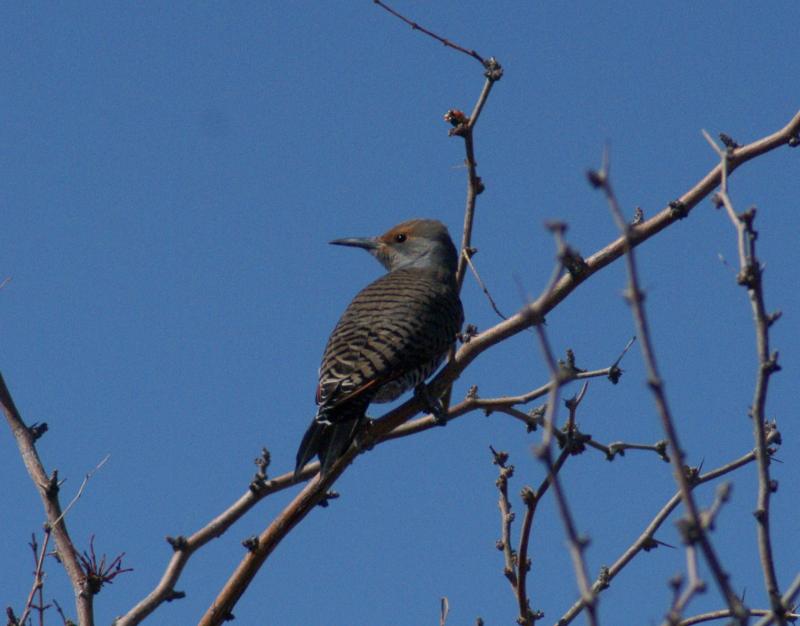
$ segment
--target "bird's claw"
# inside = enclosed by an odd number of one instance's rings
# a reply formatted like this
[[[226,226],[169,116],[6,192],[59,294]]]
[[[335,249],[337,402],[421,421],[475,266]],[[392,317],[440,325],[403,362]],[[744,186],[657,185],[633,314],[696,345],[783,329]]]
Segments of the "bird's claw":
[[[357,430],[353,440],[353,445],[358,454],[370,450],[374,447],[374,442],[370,442],[370,436],[374,419],[365,416]]]
[[[414,394],[417,399],[422,402],[425,409],[432,414],[436,425],[443,426],[447,424],[447,413],[441,398],[437,397],[430,393],[428,386],[424,383],[420,383],[415,388]]]

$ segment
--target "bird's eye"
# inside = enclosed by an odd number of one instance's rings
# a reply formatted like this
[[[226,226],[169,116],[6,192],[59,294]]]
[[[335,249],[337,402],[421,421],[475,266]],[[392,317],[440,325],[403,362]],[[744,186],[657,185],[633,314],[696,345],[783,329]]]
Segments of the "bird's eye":
[[[394,241],[398,243],[402,243],[407,240],[406,239],[406,235],[404,233],[400,233],[396,235],[395,234]]]

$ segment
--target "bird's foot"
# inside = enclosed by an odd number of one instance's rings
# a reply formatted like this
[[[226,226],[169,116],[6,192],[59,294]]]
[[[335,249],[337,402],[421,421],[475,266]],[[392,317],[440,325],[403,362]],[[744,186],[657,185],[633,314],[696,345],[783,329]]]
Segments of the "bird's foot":
[[[447,412],[441,399],[433,395],[425,383],[420,383],[415,387],[414,394],[417,399],[423,403],[425,409],[433,415],[436,425],[443,426],[447,424]]]
[[[374,443],[371,439],[372,426],[375,421],[371,418],[365,416],[362,420],[357,430],[353,439],[353,445],[359,454],[366,451],[370,450],[374,447]]]

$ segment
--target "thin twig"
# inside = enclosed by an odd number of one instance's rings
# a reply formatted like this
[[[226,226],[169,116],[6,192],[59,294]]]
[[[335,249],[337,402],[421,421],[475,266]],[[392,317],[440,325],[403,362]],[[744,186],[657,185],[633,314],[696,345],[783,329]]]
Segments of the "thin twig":
[[[730,609],[722,609],[720,610],[707,612],[682,619],[676,626],[693,626],[698,624],[731,617],[732,615]],[[762,609],[749,609],[749,616],[759,616],[770,615],[773,611]],[[793,621],[800,618],[800,613],[792,612],[787,614],[786,618]]]
[[[643,550],[649,550],[657,546],[658,542],[654,539],[655,534],[681,502],[682,496],[679,489],[665,504],[636,539],[595,581],[592,586],[595,593],[599,593],[608,587],[613,579]],[[691,483],[692,490],[698,486],[715,480],[747,465],[755,460],[756,452],[754,450],[732,461],[704,474],[697,475]],[[579,598],[561,618],[556,622],[557,626],[568,626],[585,608],[583,599]],[[768,443],[777,444],[780,439],[779,431],[774,431],[768,435]],[[784,598],[784,604],[788,606],[793,600],[794,596],[787,597],[785,593]],[[800,574],[796,580],[798,587],[794,594],[800,593]],[[765,623],[757,626],[766,626]]]
[[[685,608],[693,597],[699,593],[703,593],[706,589],[706,585],[699,575],[696,550],[695,546],[690,544],[686,546],[686,559],[687,563],[688,581],[681,592],[680,589],[681,579],[673,580],[672,584],[674,588],[675,594],[672,605],[662,626],[675,626],[680,620]]]
[[[641,350],[647,373],[647,379],[669,446],[674,478],[680,489],[686,513],[686,524],[684,528],[684,539],[687,544],[698,543],[719,589],[741,626],[745,626],[747,617],[743,604],[731,587],[728,575],[724,570],[705,530],[702,526],[699,510],[692,494],[690,484],[683,467],[685,455],[681,447],[656,361],[644,305],[644,295],[640,287],[632,237],[632,227],[626,222],[620,209],[610,181],[607,149],[604,153],[603,167],[598,171],[590,172],[588,177],[592,184],[604,192],[613,218],[622,234],[628,275],[627,297],[635,322]]]
[[[478,273],[471,259],[471,256],[464,250],[462,250],[462,254],[465,258],[467,263],[475,278],[478,284],[486,296],[492,308],[501,319],[506,320],[507,316],[501,312],[494,299]]]
[[[56,523],[60,522],[79,499],[82,495],[90,479],[109,459],[111,455],[109,453],[91,470],[85,474],[84,478],[76,494],[55,522]]]
[[[463,136],[465,143],[465,162],[467,169],[467,189],[459,261],[456,272],[456,282],[460,291],[462,286],[466,270],[466,262],[470,255],[474,253],[472,246],[472,234],[477,196],[484,190],[484,185],[477,173],[477,164],[474,151],[474,129],[494,84],[502,77],[502,69],[499,64],[494,58],[490,58],[485,64],[487,68],[485,74],[486,80],[471,115],[466,121],[462,120],[451,131],[451,135]]]
[[[34,599],[37,591],[41,594],[44,578],[43,566],[51,533],[50,529],[46,528],[44,533],[44,537],[41,548],[35,561],[34,581],[22,613],[17,621],[20,625],[24,625],[33,606]],[[31,545],[34,550],[36,556],[35,536],[33,536]]]
[[[797,596],[800,595],[800,572],[782,595],[782,604],[786,609],[787,611],[795,612],[796,608],[797,608],[795,602]],[[770,614],[765,617],[754,626],[770,626],[777,618],[774,612],[770,610]]]
[[[587,541],[578,534],[573,518],[553,462],[551,445],[555,429],[555,408],[557,404],[559,391],[562,384],[562,371],[557,365],[544,328],[542,324],[537,324],[535,328],[539,339],[540,347],[551,376],[551,387],[544,419],[544,431],[541,444],[536,448],[536,456],[544,463],[551,481],[558,510],[567,535],[568,547],[580,593],[587,610],[587,616],[590,626],[597,626],[597,596],[593,591],[589,582],[588,569],[584,556]]]
[[[440,42],[445,46],[463,53],[471,57],[484,64],[484,60],[476,51],[467,49],[421,26],[417,23],[407,18],[380,0],[373,0],[374,3],[410,26],[413,30],[417,30]]]
[[[777,361],[778,354],[770,352],[769,329],[781,314],[768,314],[765,307],[762,276],[763,269],[756,255],[756,244],[757,232],[754,227],[755,207],[737,215],[728,193],[727,174],[728,152],[719,148],[707,133],[703,131],[704,136],[720,158],[723,173],[719,190],[715,197],[718,206],[723,206],[736,231],[740,266],[736,281],[747,290],[753,313],[756,339],[756,350],[759,363],[756,371],[753,401],[750,410],[757,453],[757,471],[759,483],[755,516],[757,523],[758,546],[765,587],[778,623],[782,626],[786,624],[784,614],[786,610],[781,601],[781,596],[775,568],[770,529],[770,497],[774,488],[769,469],[771,453],[766,444],[766,434],[769,428],[766,418],[765,411],[769,382],[772,375],[781,369]]]
[[[501,519],[501,538],[497,543],[498,549],[502,551],[504,558],[504,574],[509,581],[513,589],[517,589],[517,577],[516,573],[517,561],[517,556],[511,545],[511,526],[515,518],[508,495],[508,481],[514,472],[514,465],[507,465],[508,454],[504,452],[499,452],[490,446],[493,457],[493,463],[498,466],[499,475],[496,482],[499,494],[498,503]]]
[[[19,413],[3,378],[0,373],[0,403],[16,441],[27,470],[39,493],[58,550],[59,558],[67,573],[73,589],[80,626],[93,626],[93,595],[86,585],[86,577],[80,563],[78,553],[68,533],[58,497],[58,480],[55,471],[52,476],[48,476],[38,455],[33,434],[23,421]]]

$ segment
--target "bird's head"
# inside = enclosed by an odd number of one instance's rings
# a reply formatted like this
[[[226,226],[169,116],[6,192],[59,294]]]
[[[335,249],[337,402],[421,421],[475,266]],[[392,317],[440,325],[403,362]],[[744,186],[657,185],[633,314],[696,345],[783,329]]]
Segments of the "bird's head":
[[[414,219],[397,225],[378,237],[364,238],[348,238],[331,241],[332,244],[359,247],[365,249],[377,258],[388,271],[411,267],[422,268],[442,269],[453,275],[455,274],[458,260],[456,249],[444,224],[436,220],[426,219]]]

